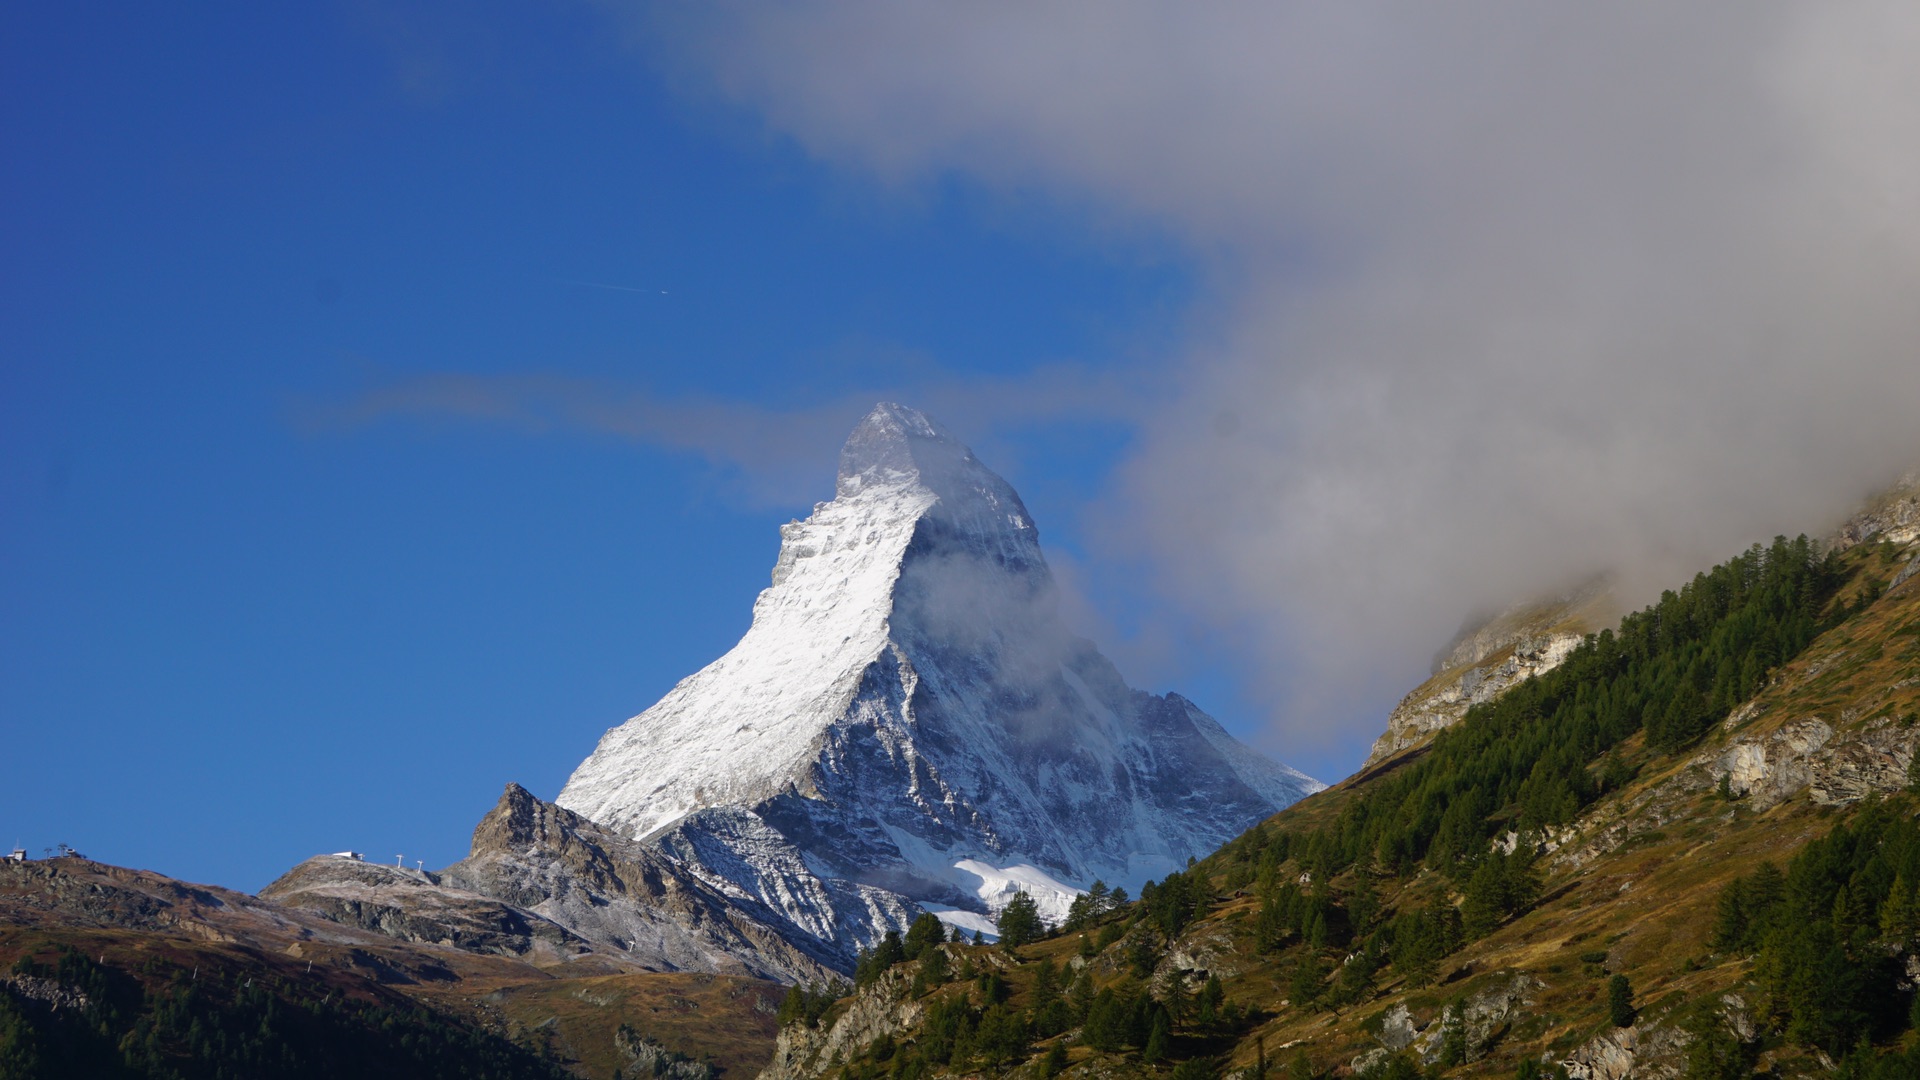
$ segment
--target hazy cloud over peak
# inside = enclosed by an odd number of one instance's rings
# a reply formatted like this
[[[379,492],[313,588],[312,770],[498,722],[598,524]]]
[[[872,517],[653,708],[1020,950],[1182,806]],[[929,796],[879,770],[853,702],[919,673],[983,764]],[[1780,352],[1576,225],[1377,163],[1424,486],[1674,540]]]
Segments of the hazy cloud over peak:
[[[1614,567],[1635,595],[1773,533],[1820,529],[1920,457],[1920,12],[1900,3],[1653,5],[1407,4],[883,3],[819,0],[774,6],[721,3],[646,15],[659,54],[828,160],[893,181],[949,171],[1170,228],[1233,284],[1178,367],[1180,394],[1153,410],[1113,514],[1163,571],[1169,594],[1214,619],[1257,630],[1251,649],[1273,662],[1275,715],[1298,736],[1402,684],[1468,611]]]
[[[296,419],[315,429],[358,427],[393,417],[440,417],[511,426],[527,432],[589,432],[695,455],[716,470],[734,495],[748,504],[798,508],[830,496],[836,455],[850,428],[880,400],[913,401],[967,431],[991,452],[1005,431],[1039,425],[1135,422],[1141,374],[1092,371],[1066,363],[1038,367],[1017,376],[965,378],[903,355],[892,378],[811,402],[792,402],[777,408],[736,399],[664,395],[637,384],[559,374],[371,373],[370,386],[344,401],[302,406]]]

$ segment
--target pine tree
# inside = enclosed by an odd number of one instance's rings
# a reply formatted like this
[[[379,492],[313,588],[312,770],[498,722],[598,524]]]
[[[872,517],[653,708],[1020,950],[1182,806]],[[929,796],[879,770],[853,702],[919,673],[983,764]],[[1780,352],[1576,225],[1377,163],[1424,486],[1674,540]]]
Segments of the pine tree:
[[[1728,884],[1722,891],[1717,903],[1713,937],[1714,948],[1726,952],[1745,952],[1752,946],[1746,878],[1738,878]]]
[[[806,1001],[805,992],[796,984],[789,987],[776,1014],[776,1022],[783,1027],[801,1020],[806,1013]]]
[[[1000,913],[996,923],[1001,944],[1005,949],[1011,950],[1036,940],[1044,933],[1045,927],[1038,913],[1037,904],[1027,892],[1021,891],[1014,895]]]
[[[914,921],[909,928],[903,943],[903,957],[907,960],[918,960],[928,947],[943,941],[946,935],[945,929],[937,917],[930,913],[922,913]]]
[[[927,948],[921,955],[916,980],[929,989],[943,985],[951,978],[951,969],[945,949],[937,945]]]
[[[1036,967],[1035,976],[1030,991],[1030,1004],[1033,1010],[1037,1014],[1060,998],[1058,970],[1052,959],[1048,957],[1042,959]]]
[[[1150,1031],[1143,1050],[1143,1060],[1150,1064],[1165,1060],[1171,1050],[1171,1019],[1164,1008],[1155,1012]]]
[[[1041,1080],[1048,1080],[1064,1071],[1068,1063],[1068,1055],[1065,1039],[1056,1039],[1050,1047],[1040,1063],[1038,1074]]]
[[[1629,978],[1623,974],[1615,974],[1608,981],[1608,1004],[1610,1020],[1615,1027],[1623,1028],[1632,1026],[1636,1020],[1637,1012],[1633,1005],[1633,993]]]
[[[1323,992],[1325,979],[1325,967],[1317,955],[1307,950],[1296,963],[1289,981],[1289,1001],[1296,1008],[1312,1008]]]
[[[1094,916],[1092,900],[1088,894],[1084,893],[1076,896],[1070,904],[1067,915],[1062,925],[1062,929],[1070,931],[1082,930],[1092,922]]]
[[[1211,1030],[1218,1024],[1225,999],[1224,987],[1217,974],[1210,974],[1198,998],[1197,1024],[1204,1030]]]
[[[1736,1039],[1716,1016],[1706,1015],[1695,1020],[1687,1029],[1692,1038],[1686,1048],[1687,1080],[1741,1080],[1752,1075],[1750,1050]]]
[[[1176,1023],[1184,1022],[1189,1012],[1192,1002],[1187,990],[1185,972],[1174,971],[1166,981],[1161,1000],[1171,1022]]]
[[[1082,1039],[1093,1049],[1105,1052],[1117,1051],[1124,1045],[1127,1022],[1124,1004],[1112,989],[1101,989],[1092,999],[1084,1020]]]
[[[1886,898],[1881,907],[1879,919],[1883,936],[1902,947],[1910,947],[1920,928],[1920,906],[1916,905],[1915,889],[1902,872],[1897,874]]]

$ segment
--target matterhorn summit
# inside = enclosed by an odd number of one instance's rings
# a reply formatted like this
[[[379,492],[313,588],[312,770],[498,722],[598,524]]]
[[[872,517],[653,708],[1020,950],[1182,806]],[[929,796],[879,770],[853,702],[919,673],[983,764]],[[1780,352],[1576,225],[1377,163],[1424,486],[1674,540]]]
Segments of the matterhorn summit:
[[[941,425],[914,409],[882,403],[858,424],[841,453],[835,498],[785,527],[771,585],[756,600],[751,628],[731,651],[683,681],[651,708],[607,733],[556,799],[561,807],[676,858],[706,884],[770,914],[811,951],[843,958],[923,908],[965,928],[981,928],[1013,892],[1027,890],[1055,920],[1076,891],[1097,879],[1134,888],[1203,854],[1322,784],[1251,752],[1190,701],[1132,690],[1093,645],[1066,630],[1035,526],[1016,492]]]

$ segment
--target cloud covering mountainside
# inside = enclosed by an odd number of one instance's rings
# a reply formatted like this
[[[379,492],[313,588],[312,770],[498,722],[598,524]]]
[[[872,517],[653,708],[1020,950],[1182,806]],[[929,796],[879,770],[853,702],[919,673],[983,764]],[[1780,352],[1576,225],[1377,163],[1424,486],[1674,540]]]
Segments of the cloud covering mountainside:
[[[1920,14],[1893,3],[1646,5],[1229,4],[1177,9],[1146,3],[900,5],[818,0],[769,9],[735,3],[644,11],[644,35],[687,85],[746,107],[823,159],[892,186],[958,173],[1008,193],[1048,198],[1105,228],[1166,230],[1207,264],[1213,289],[1175,366],[1173,399],[1135,410],[1144,435],[1108,513],[1162,571],[1161,585],[1197,615],[1249,630],[1249,654],[1282,656],[1265,689],[1296,735],[1307,735],[1371,678],[1415,672],[1465,613],[1617,568],[1626,596],[1776,533],[1821,529],[1920,457],[1912,404],[1920,394],[1920,107]]]

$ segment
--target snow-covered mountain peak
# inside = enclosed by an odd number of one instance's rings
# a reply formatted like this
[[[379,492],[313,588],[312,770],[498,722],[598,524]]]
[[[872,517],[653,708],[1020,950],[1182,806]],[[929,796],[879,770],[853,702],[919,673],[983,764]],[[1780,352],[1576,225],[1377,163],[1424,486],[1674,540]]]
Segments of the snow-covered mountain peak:
[[[991,483],[1006,486],[976,459],[969,448],[944,427],[920,411],[890,401],[877,404],[853,430],[840,452],[836,497],[849,497],[874,488],[917,483],[944,496]]]
[[[841,450],[835,502],[931,497],[934,502],[923,508],[946,527],[946,546],[962,545],[1007,561],[1013,568],[1044,571],[1044,560],[1039,556],[1039,533],[1020,498],[1008,483],[978,460],[970,449],[943,426],[918,410],[885,401],[877,405],[856,427]]]
[[[842,950],[868,940],[916,903],[964,925],[1024,886],[1057,918],[1075,889],[1099,878],[1129,887],[1182,865],[1319,785],[1244,748],[1186,699],[1133,691],[1091,643],[1073,635],[1060,618],[1038,534],[1017,494],[954,436],[922,413],[889,402],[863,418],[843,448],[835,498],[781,529],[780,555],[742,641],[643,713],[610,731],[569,780],[556,802],[626,835],[660,845],[722,885],[786,915],[798,931]]]

